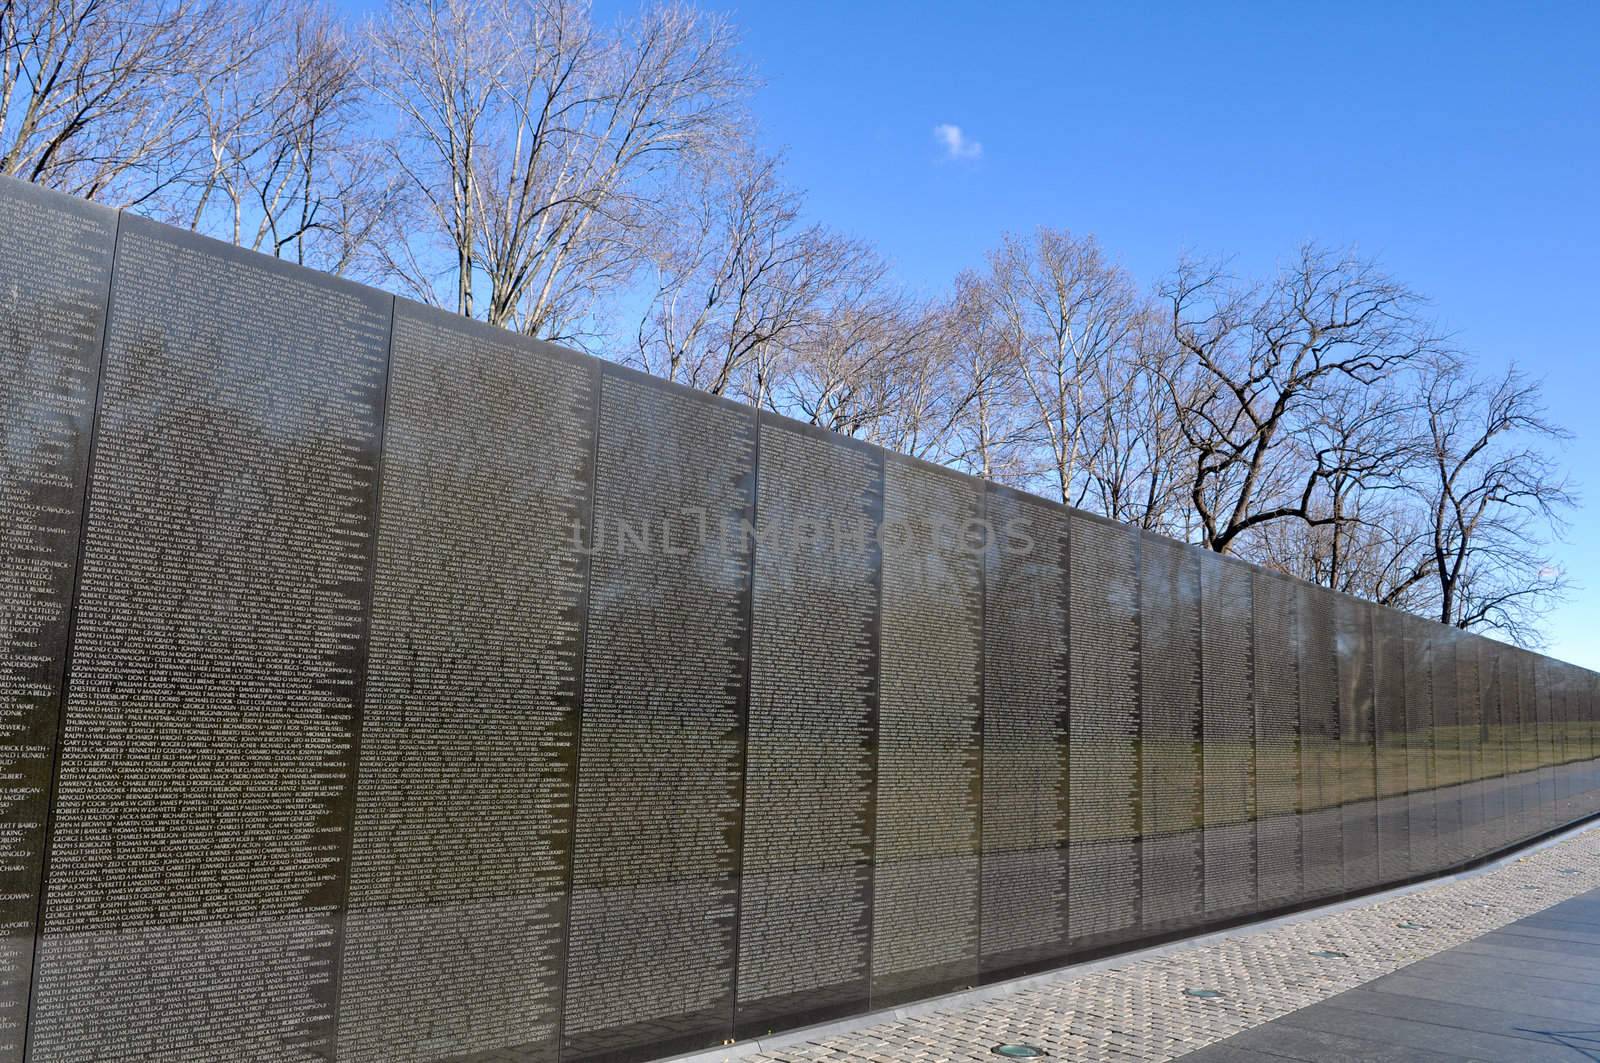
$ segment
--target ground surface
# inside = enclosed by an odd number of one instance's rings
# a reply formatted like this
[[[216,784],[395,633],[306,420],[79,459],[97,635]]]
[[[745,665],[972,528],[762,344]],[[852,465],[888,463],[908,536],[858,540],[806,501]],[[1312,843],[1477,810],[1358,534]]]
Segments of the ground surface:
[[[800,1039],[780,1038],[695,1057],[699,1060],[738,1059],[752,1063],[899,1063],[903,1061],[994,1060],[993,1045],[1019,1042],[1044,1048],[1051,1058],[1085,1062],[1166,1060],[1187,1056],[1195,1063],[1270,1063],[1274,1060],[1600,1060],[1600,829],[1592,829],[1488,872],[1254,930],[1245,930],[1032,981],[1013,992],[981,1000],[936,1002],[910,1014]]]
[[[1600,1059],[1600,890],[1594,890],[1408,966],[1396,972],[1183,1057],[1185,1063],[1278,1063],[1285,1061],[1357,1060],[1447,1063],[1512,1060],[1535,1063]]]

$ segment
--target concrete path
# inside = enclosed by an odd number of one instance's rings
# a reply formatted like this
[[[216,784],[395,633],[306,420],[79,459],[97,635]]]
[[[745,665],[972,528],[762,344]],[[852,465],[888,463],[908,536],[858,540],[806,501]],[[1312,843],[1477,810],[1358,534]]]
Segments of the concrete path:
[[[1341,994],[1182,1057],[1185,1063],[1270,1063],[1347,1060],[1452,1063],[1465,1060],[1567,1063],[1600,1059],[1600,890],[1594,890]]]
[[[1201,1063],[1284,1060],[1600,1060],[1600,829],[1588,829],[1490,869],[1281,920],[916,1005],[823,1028],[786,1034],[689,1057],[701,1063],[733,1059],[763,1063],[907,1063],[911,1061],[996,1060],[995,1045],[1037,1045],[1053,1059],[1099,1063],[1186,1059]]]

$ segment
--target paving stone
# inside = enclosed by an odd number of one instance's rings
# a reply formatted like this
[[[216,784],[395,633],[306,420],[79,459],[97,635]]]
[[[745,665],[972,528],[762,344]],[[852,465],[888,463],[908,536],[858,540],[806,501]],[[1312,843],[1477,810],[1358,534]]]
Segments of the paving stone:
[[[1575,1063],[1571,1050],[1561,1046],[1526,1037],[1510,1037],[1488,1032],[1441,1026],[1427,1022],[1369,1013],[1356,1014],[1330,1006],[1313,1008],[1278,1019],[1274,1024],[1337,1033],[1358,1030],[1368,1039],[1417,1051],[1434,1051],[1447,1038],[1455,1050],[1469,1053],[1471,1058],[1522,1063]]]
[[[1182,1058],[1200,1063],[1283,1063],[1284,1056],[1257,1052],[1231,1045],[1218,1044],[1188,1055]]]
[[[1288,1015],[1303,1026],[1316,1020],[1300,1010],[1325,1001],[1340,1008],[1344,1026],[1319,1032],[1373,1042],[1327,1058],[1388,1059],[1359,1053],[1404,1045],[1396,1059],[1426,1059],[1429,1050],[1446,1059],[1580,1059],[1551,1036],[1577,1036],[1554,1027],[1579,1028],[1574,1007],[1596,1014],[1588,992],[1600,967],[1600,945],[1501,929],[1538,912],[1592,926],[1600,917],[1600,899],[1572,900],[1600,888],[1600,831],[1595,829],[1471,879],[1439,883],[1414,892],[1197,943],[1020,988],[1003,996],[806,1040],[784,1040],[746,1059],[750,1063],[908,1063],[915,1060],[992,1060],[991,1045],[1020,1039],[1074,1063],[1122,1063],[1187,1057],[1199,1061],[1257,1063],[1288,1058],[1276,1049],[1219,1043]],[[1436,965],[1399,984],[1408,994],[1358,991],[1394,972],[1463,944],[1471,951],[1453,960],[1474,992],[1491,990],[1473,974],[1498,964],[1529,979],[1575,973],[1570,993],[1514,999],[1551,1013],[1531,1026],[1513,1012],[1428,999],[1442,972]],[[1462,1030],[1463,1045],[1429,1048],[1428,1034],[1449,1028]],[[1219,988],[1224,996],[1211,1001],[1184,996],[1185,987]],[[1345,952],[1345,958],[1317,958],[1313,951]],[[1505,1005],[1504,993],[1476,999]],[[1507,1041],[1526,1054],[1506,1054]]]
[[[1473,968],[1445,962],[1435,957],[1404,968],[1403,973],[1408,977],[1428,980],[1445,987],[1458,986],[1497,990],[1512,986],[1519,992],[1533,993],[1554,999],[1588,1003],[1600,1011],[1600,984],[1565,979],[1547,967],[1535,974],[1510,972],[1504,965],[1486,964]],[[1381,981],[1373,985],[1387,985]]]
[[[1564,985],[1600,986],[1600,970],[1535,961],[1512,959],[1502,955],[1488,955],[1468,950],[1464,945],[1420,962],[1472,972],[1484,972],[1497,977],[1560,979]]]
[[[1574,960],[1600,963],[1600,948],[1592,943],[1572,941],[1535,934],[1522,933],[1507,927],[1482,936],[1484,943],[1533,951],[1569,962]]]
[[[1379,1015],[1421,1023],[1436,1028],[1432,1046],[1437,1047],[1446,1035],[1439,1030],[1473,1031],[1520,1040],[1551,1043],[1546,1032],[1564,1025],[1559,1021],[1529,1022],[1527,1017],[1514,1012],[1435,1001],[1362,988],[1326,1002],[1324,1006],[1298,1013],[1284,1020],[1291,1023],[1301,1023],[1316,1012],[1341,1010],[1352,1013],[1351,1023],[1365,1021],[1360,1016]]]
[[[1356,1035],[1368,1033],[1363,1027],[1351,1032],[1335,1032],[1302,1028],[1274,1022],[1243,1032],[1219,1047],[1238,1047],[1318,1063],[1341,1063],[1345,1061],[1361,1061],[1365,1063],[1458,1063],[1475,1057],[1422,1050],[1414,1045],[1395,1045],[1373,1037]]]
[[[1465,952],[1554,965],[1566,968],[1574,968],[1600,973],[1600,959],[1589,959],[1578,953],[1553,954],[1550,950],[1541,947],[1538,939],[1502,936],[1491,939],[1486,937],[1459,947]]]
[[[1524,921],[1507,928],[1500,932],[1509,935],[1542,938],[1570,943],[1587,945],[1594,954],[1600,957],[1600,928],[1591,928],[1591,924],[1531,924]]]
[[[1594,1005],[1583,1001],[1556,999],[1523,990],[1514,983],[1504,984],[1498,988],[1486,987],[1461,981],[1446,984],[1427,978],[1399,975],[1384,979],[1372,986],[1373,990],[1400,996],[1413,997],[1423,1002],[1426,1007],[1438,1002],[1513,1013],[1523,1017],[1552,1022],[1582,1023],[1593,1019],[1598,1011]]]

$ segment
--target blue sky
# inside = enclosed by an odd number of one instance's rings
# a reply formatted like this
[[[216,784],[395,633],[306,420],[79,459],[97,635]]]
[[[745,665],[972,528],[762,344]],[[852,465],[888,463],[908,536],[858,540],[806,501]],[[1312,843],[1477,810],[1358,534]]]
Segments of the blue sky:
[[[1140,279],[1154,282],[1185,251],[1232,255],[1239,272],[1264,273],[1306,240],[1356,248],[1432,299],[1437,319],[1486,367],[1514,360],[1546,381],[1552,414],[1576,434],[1564,455],[1586,498],[1557,554],[1579,586],[1550,624],[1551,653],[1600,670],[1600,427],[1592,410],[1600,390],[1600,270],[1600,3],[1220,3],[735,2],[699,0],[732,18],[763,87],[753,105],[768,146],[786,153],[790,182],[805,190],[813,216],[878,246],[912,287],[934,295],[1007,232],[1045,224],[1093,234]],[[943,124],[960,127],[966,157],[955,158],[934,131]],[[638,10],[637,1],[596,0],[601,19]],[[350,12],[373,11],[382,0],[342,0]]]
[[[1600,4],[1037,4],[827,3],[717,3],[741,28],[745,52],[765,83],[755,103],[765,139],[788,156],[788,173],[818,218],[880,246],[906,281],[932,294],[981,257],[1003,232],[1047,224],[1095,234],[1136,276],[1153,281],[1185,250],[1235,256],[1240,271],[1266,271],[1307,239],[1357,247],[1429,297],[1442,324],[1487,366],[1514,360],[1546,380],[1553,414],[1577,435],[1564,454],[1586,497],[1558,554],[1580,586],[1550,625],[1553,654],[1600,670],[1600,427],[1593,412],[1600,371]],[[933,131],[948,123],[982,151],[954,159]]]

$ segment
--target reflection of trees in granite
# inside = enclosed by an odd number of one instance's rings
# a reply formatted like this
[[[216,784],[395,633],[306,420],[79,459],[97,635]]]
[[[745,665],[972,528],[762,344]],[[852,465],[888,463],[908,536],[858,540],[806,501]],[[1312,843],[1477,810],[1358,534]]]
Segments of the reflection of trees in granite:
[[[565,1015],[567,1050],[576,1053],[698,1035],[701,1043],[725,1037],[732,1008],[738,901],[740,802],[743,773],[743,702],[748,676],[751,556],[747,544],[727,549],[718,537],[678,554],[627,549],[621,541],[597,542],[591,569]],[[657,528],[684,508],[703,509],[712,525],[751,520],[754,501],[755,415],[748,408],[693,399],[656,381],[608,367],[603,375],[596,474],[595,523],[620,519]]]
[[[1339,728],[1338,800],[1344,811],[1341,826],[1343,883],[1346,889],[1362,889],[1378,881],[1377,822],[1371,813],[1376,780],[1375,743],[1374,655],[1370,605],[1355,598],[1339,596],[1332,599],[1334,649],[1338,682]]]
[[[1204,895],[1207,914],[1249,911],[1256,905],[1261,877],[1257,795],[1258,787],[1255,741],[1257,726],[1254,692],[1257,668],[1253,571],[1248,566],[1212,552],[1197,551],[1200,568],[1200,597],[1202,608],[1202,801],[1204,824]]]
[[[1068,594],[1070,659],[1069,816],[1069,931],[1074,943],[1130,936],[1138,925],[1140,788],[1141,750],[1139,712],[1140,668],[1139,536],[1129,529],[1073,512],[1069,524]]]
[[[884,524],[906,528],[904,544],[885,543],[882,581],[873,943],[872,972],[875,999],[888,1001],[973,982],[978,971],[981,805],[982,558],[950,532],[981,519],[982,488],[945,470],[892,456],[885,458]]]
[[[343,1056],[388,1062],[500,1052],[520,1058],[692,1046],[1044,964],[1069,955],[1453,866],[1598,809],[1593,675],[1090,518],[446,317],[402,306],[389,397],[382,528],[372,529],[388,300],[228,254],[129,217],[119,272],[57,804],[56,846],[35,1012],[38,1053],[325,1058],[336,1006]],[[0,227],[0,357],[18,360],[0,381],[0,499],[6,587],[43,598],[0,610],[0,683],[48,710],[62,656],[32,652],[57,641],[80,481],[60,472],[86,456],[98,266],[47,249],[85,236],[68,217],[57,234]],[[889,509],[903,535],[892,558],[778,539],[821,511]],[[980,515],[999,529],[1024,510],[1031,553],[974,552],[948,534]],[[72,274],[41,294],[4,279],[31,255]],[[1596,1031],[1542,1031],[1591,1054]],[[596,441],[594,385],[604,374],[608,407]],[[585,531],[631,529],[595,543],[589,588]],[[0,901],[32,919],[33,897],[22,889]],[[713,535],[683,536],[702,512]]]
[[[765,1032],[773,1015],[809,1013],[822,1017],[863,1009],[868,1003],[878,694],[878,610],[882,558],[874,534],[882,519],[883,459],[864,447],[838,446],[832,438],[763,421],[759,427],[760,463],[750,656],[751,670],[742,837],[736,1030]],[[804,544],[788,536],[807,520],[864,528],[860,537],[819,537]]]
[[[1202,621],[1199,553],[1172,541],[1145,534],[1139,548],[1140,674],[1139,734],[1140,798],[1138,826],[1141,842],[1140,925],[1178,927],[1194,921],[1204,909],[1203,857],[1204,791],[1200,742],[1202,725]]]
[[[1066,567],[1069,517],[1063,510],[1021,493],[990,486],[985,499],[985,516],[991,526],[1020,531],[1033,546],[1027,551],[1011,550],[999,541],[988,551],[984,585],[983,790],[981,959],[984,969],[1059,960],[1067,950],[1069,697]]]
[[[1304,888],[1304,849],[1301,836],[1302,774],[1301,763],[1300,632],[1296,586],[1284,577],[1258,571],[1253,576],[1256,727],[1254,750],[1257,811],[1261,821],[1257,831],[1259,896],[1264,903],[1280,903],[1299,896]]]
[[[30,994],[52,776],[80,524],[114,230],[112,212],[21,185],[0,196],[0,721],[5,726],[0,736],[0,830],[6,855],[0,873],[0,924],[8,928],[0,948],[0,1013],[25,1016]],[[20,1059],[23,1023],[9,1020],[0,1036],[0,1058]]]
[[[515,1048],[530,1060],[553,1057],[558,1015],[571,825],[585,566],[571,528],[587,523],[596,375],[588,365],[533,355],[530,342],[404,304],[397,310],[385,426],[383,509],[377,543],[370,645],[341,989],[339,1057],[392,1063]]]
[[[239,1046],[314,1054],[330,1032],[336,908],[341,903],[371,536],[388,303],[386,297],[327,285],[128,218],[124,221],[107,340],[61,756],[33,1038],[42,1053],[104,1037],[154,1053],[194,1047],[225,1029]]]

